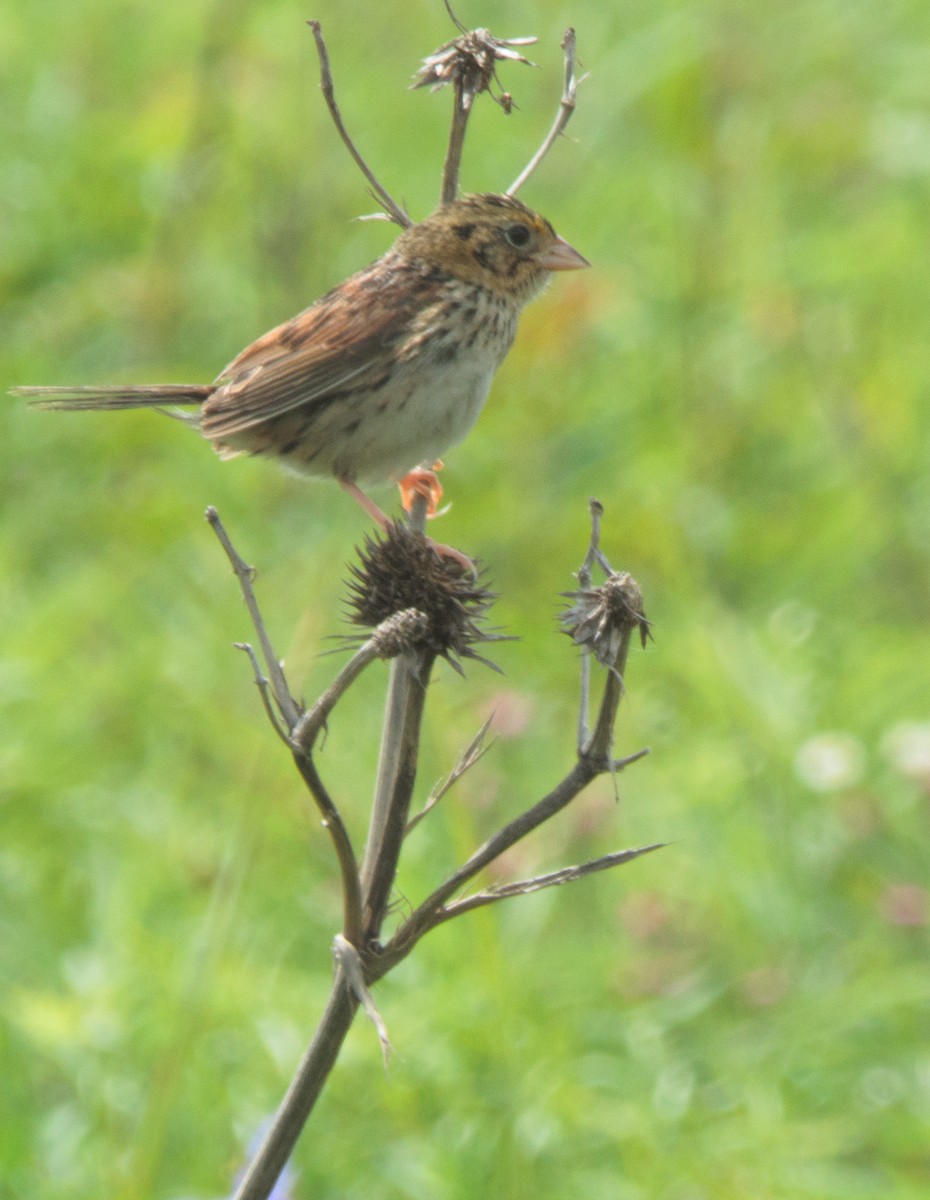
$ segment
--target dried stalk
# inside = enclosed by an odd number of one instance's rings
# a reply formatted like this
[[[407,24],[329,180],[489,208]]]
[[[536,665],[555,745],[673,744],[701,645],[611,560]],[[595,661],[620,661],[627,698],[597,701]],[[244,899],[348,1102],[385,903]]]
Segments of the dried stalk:
[[[311,1043],[300,1064],[273,1122],[235,1192],[234,1200],[267,1200],[288,1160],[318,1097],[336,1061],[339,1051],[356,1013],[359,1002],[348,987],[342,970],[338,968],[326,1009]]]
[[[295,732],[302,727],[304,714],[291,695],[280,661],[275,654],[255,597],[252,583],[255,573],[234,547],[216,509],[210,506],[205,513],[234,570],[260,644],[270,680],[265,678],[253,648],[244,642],[235,644],[248,653],[267,716],[275,731],[290,747],[297,767],[321,813],[324,826],[330,835],[339,864],[343,887],[343,930],[349,941],[358,942],[362,935],[362,899],[357,862],[346,827],[336,806],[321,779],[308,749],[295,740]],[[282,730],[268,698],[269,684],[287,727],[287,734]]]
[[[494,718],[493,712],[486,720],[470,743],[462,752],[449,774],[431,792],[421,811],[409,820],[406,831],[408,835],[433,809],[451,789],[484,755],[490,748],[490,744],[485,744],[485,738]]]
[[[327,719],[341,698],[366,667],[382,655],[377,632],[363,644],[329,687],[310,709],[305,712],[296,723],[288,740],[292,748],[310,756],[319,733],[326,728]]]
[[[435,90],[451,83],[453,88],[453,107],[446,153],[444,158],[440,199],[442,206],[457,198],[464,141],[475,98],[486,91],[508,115],[513,109],[513,97],[501,88],[495,93],[491,85],[499,85],[496,68],[498,61],[514,61],[533,66],[515,47],[536,44],[536,37],[505,39],[494,38],[487,29],[467,30],[446,0],[446,9],[460,35],[427,57],[415,78],[413,88],[428,86]],[[320,85],[330,116],[343,143],[368,183],[372,194],[381,205],[388,219],[405,229],[413,223],[408,213],[397,203],[380,182],[361,154],[345,127],[336,98],[328,51],[319,20],[308,20],[319,56],[321,78]],[[525,168],[506,191],[514,196],[537,169],[564,131],[575,111],[577,87],[586,76],[576,77],[576,33],[568,27],[560,44],[564,55],[564,77],[563,90],[555,120],[544,141]]]
[[[443,919],[447,920],[491,903],[555,886],[560,886],[595,873],[623,864],[662,847],[664,843],[656,843],[639,848],[615,852],[576,866],[572,866],[528,879],[494,886],[483,891],[461,899],[445,906],[443,910]]]
[[[313,34],[320,62],[321,78],[320,86],[332,119],[341,139],[355,162],[369,183],[372,193],[383,207],[390,220],[404,228],[409,227],[414,222],[401,206],[397,204],[370,169],[345,128],[335,96],[333,79],[326,45],[323,36],[320,21],[309,19],[308,24]]]
[[[491,837],[409,914],[389,940],[382,944],[381,927],[387,913],[404,836],[481,756],[486,723],[417,817],[407,822],[416,773],[420,730],[429,675],[438,652],[427,620],[403,620],[387,635],[391,621],[384,621],[308,712],[292,714],[286,741],[332,836],[343,879],[344,929],[335,939],[336,970],[330,998],[322,1021],[272,1124],[236,1194],[235,1200],[267,1200],[319,1095],[358,1007],[362,1005],[376,1026],[384,1053],[388,1050],[387,1031],[368,988],[397,965],[429,930],[479,907],[549,887],[559,886],[631,861],[659,847],[654,845],[625,850],[527,879],[495,885],[455,899],[457,893],[495,859],[565,807],[598,775],[621,771],[648,751],[615,760],[610,753],[628,653],[634,631],[644,636],[646,625],[636,584],[624,575],[613,572],[599,547],[601,506],[591,501],[591,542],[578,576],[581,588],[563,619],[574,640],[583,647],[583,664],[593,656],[606,666],[605,685],[593,731],[579,742],[576,763],[556,787]],[[336,704],[369,664],[389,646],[393,655],[374,800],[363,867],[359,870],[342,820],[318,773],[314,758],[315,742]],[[279,710],[290,695],[282,669],[275,657],[251,587],[253,573],[234,549],[215,512],[210,519],[239,577],[267,664],[276,663],[279,677],[270,686]],[[278,728],[278,719],[256,655],[249,651],[269,720]],[[608,575],[605,584],[593,589],[591,575],[596,564]],[[422,532],[426,502],[416,508],[412,519]],[[385,586],[383,575],[377,575],[379,589]],[[469,622],[470,637],[479,636]],[[581,700],[587,705],[586,682]],[[591,679],[588,666],[582,680]]]
[[[263,653],[272,690],[280,712],[289,729],[296,723],[300,715],[299,706],[290,693],[279,661],[274,653],[251,586],[256,573],[236,551],[230,540],[215,508],[210,505],[206,511],[206,518],[224,549],[236,575]]]
[[[420,649],[413,656],[399,655],[392,660],[374,799],[361,877],[364,900],[364,945],[378,939],[395,877],[410,807],[419,749],[419,735],[429,677],[436,656],[428,650]],[[410,516],[410,525],[421,534],[425,526],[427,503],[425,496],[417,495]]]
[[[554,123],[539,149],[521,173],[506,191],[513,196],[523,186],[543,161],[564,131],[575,111],[577,86],[587,77],[576,78],[576,36],[574,28],[568,28],[563,36],[561,45],[564,55],[564,77],[563,92]]]
[[[364,899],[363,925],[365,944],[378,939],[390,897],[407,823],[419,752],[419,736],[429,678],[434,659],[428,652],[419,655],[415,668],[401,656],[392,661],[375,792],[361,876]]]
[[[449,204],[458,196],[460,167],[465,137],[471,106],[465,104],[465,93],[461,80],[456,80],[453,90],[454,95],[452,116],[449,139],[444,164],[441,194],[441,205]]]

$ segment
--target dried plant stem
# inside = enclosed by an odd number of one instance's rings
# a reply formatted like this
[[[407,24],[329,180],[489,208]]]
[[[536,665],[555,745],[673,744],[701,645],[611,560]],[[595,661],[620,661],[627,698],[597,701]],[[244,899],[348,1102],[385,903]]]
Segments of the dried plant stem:
[[[443,919],[450,919],[464,913],[497,901],[555,886],[560,886],[592,874],[624,864],[662,847],[662,842],[612,853],[579,865],[567,867],[532,878],[494,886],[483,891],[461,899],[445,906],[443,912]]]
[[[323,818],[323,824],[330,836],[340,869],[343,894],[343,933],[355,945],[362,937],[362,896],[357,863],[347,829],[317,770],[311,754],[314,739],[335,701],[375,655],[362,647],[347,666],[338,680],[308,714],[303,713],[291,694],[281,665],[271,644],[252,586],[254,571],[236,550],[215,508],[210,506],[205,513],[234,570],[260,644],[270,680],[263,675],[259,661],[251,645],[240,642],[235,644],[248,654],[266,713],[275,731],[290,747],[297,767]],[[269,683],[286,726],[286,733],[281,727],[268,697]]]
[[[448,204],[457,199],[461,161],[467,126],[471,110],[471,104],[466,102],[466,94],[461,79],[456,79],[453,89],[453,111],[448,144],[444,165],[441,195],[441,204]]]
[[[335,96],[333,80],[327,48],[323,37],[320,21],[309,19],[308,24],[313,34],[320,62],[321,78],[320,86],[334,124],[345,146],[370,185],[373,194],[386,211],[390,220],[405,228],[409,227],[413,223],[410,217],[401,206],[396,203],[374,174],[354,144],[345,127]]]
[[[420,727],[433,655],[425,652],[393,658],[371,823],[363,867],[359,873],[349,844],[339,815],[317,772],[311,752],[314,740],[335,703],[376,654],[377,636],[363,646],[330,689],[294,727],[292,740],[295,762],[321,811],[334,839],[343,875],[344,905],[344,936],[336,942],[365,970],[368,946],[378,939],[396,873],[416,774]],[[340,955],[327,1009],[269,1130],[235,1196],[235,1200],[267,1200],[293,1148],[334,1063],[360,1002],[369,1000],[364,989],[372,974],[350,986]],[[410,523],[422,533],[425,524],[426,498],[416,497]],[[384,1048],[388,1040],[375,1010],[374,1016]]]
[[[461,34],[467,33],[467,28],[461,21],[455,13],[451,5],[448,0],[444,0],[444,6],[448,15]]]
[[[302,1060],[269,1130],[236,1191],[234,1200],[267,1200],[292,1152],[308,1118],[336,1061],[340,1049],[358,1008],[358,1002],[348,986],[341,967],[336,973],[327,1007],[311,1043]]]
[[[495,717],[493,713],[485,721],[473,739],[461,754],[447,777],[434,787],[422,809],[408,821],[406,831],[407,835],[427,816],[458,781],[479,761],[490,748],[490,744],[486,744],[484,740]]]
[[[471,857],[412,912],[385,947],[378,963],[378,975],[384,974],[409,952],[426,933],[462,910],[446,905],[447,900],[497,858],[563,809],[574,799],[598,776],[608,770],[616,771],[645,755],[646,751],[642,751],[626,760],[614,762],[592,756],[582,757],[554,789],[487,840]]]
[[[298,749],[309,755],[312,751],[321,730],[325,729],[327,720],[338,702],[367,666],[380,657],[377,637],[373,636],[364,643],[340,672],[336,679],[311,708],[306,711],[297,722],[291,734],[290,743],[294,749]]]
[[[402,655],[392,661],[376,785],[366,849],[361,874],[364,902],[363,922],[365,943],[378,938],[393,884],[407,823],[414,784],[419,750],[419,737],[429,676],[434,660],[432,655],[420,653],[414,666]]]
[[[279,661],[272,648],[252,587],[255,572],[236,551],[214,507],[210,505],[206,511],[206,518],[221,544],[238,579],[243,596],[260,643],[275,700],[289,729],[293,727],[301,715],[300,707],[291,695]]]
[[[359,998],[350,986],[340,965],[336,972],[327,1008],[267,1134],[235,1194],[235,1200],[267,1200],[294,1147],[332,1068],[358,1008]],[[393,820],[389,814],[382,827],[382,858],[389,858],[393,849],[391,834],[397,824],[401,833],[394,858],[394,866],[385,888],[385,875],[379,859],[373,859],[370,865],[372,877],[366,890],[368,926],[376,935],[396,869],[396,860],[415,776],[405,754],[393,759],[391,755],[382,753],[382,769],[392,773],[390,778],[379,775],[378,788],[397,802],[404,819]],[[392,700],[396,706],[405,698],[425,691],[425,686],[415,681],[411,689],[408,679],[399,684],[395,675],[391,682]],[[417,738],[409,739],[402,725],[398,729],[393,719],[385,722],[385,733],[406,740],[415,761]],[[354,938],[347,933],[346,938],[364,963],[365,932],[356,933]],[[423,706],[421,700],[406,708],[418,728]],[[302,760],[295,755],[303,776],[312,766],[312,759]],[[382,1044],[387,1040],[379,1028]],[[310,786],[315,795],[318,784]],[[378,899],[384,893],[384,904]]]
[[[239,649],[246,653],[250,660],[256,685],[267,717],[274,730],[285,744],[290,745],[290,739],[287,729],[283,726],[280,718],[272,702],[270,681],[263,673],[259,659],[250,643],[234,643],[235,648]]]
[[[576,764],[549,793],[489,838],[400,924],[394,935],[382,944],[382,931],[404,838],[419,818],[408,820],[418,761],[420,732],[427,688],[437,652],[424,634],[425,615],[414,608],[400,608],[384,619],[316,703],[305,713],[292,698],[267,634],[251,587],[253,572],[235,550],[214,509],[208,515],[239,580],[272,680],[265,679],[257,656],[247,647],[267,715],[279,734],[283,733],[268,690],[286,722],[286,742],[331,836],[343,878],[343,931],[334,938],[335,974],[330,998],[320,1025],[264,1141],[237,1192],[234,1200],[267,1200],[318,1097],[360,1003],[375,1025],[385,1056],[389,1049],[387,1031],[370,993],[370,986],[397,965],[429,930],[467,912],[518,895],[562,885],[631,861],[657,848],[658,844],[620,851],[580,864],[452,898],[494,860],[568,805],[596,776],[620,771],[643,756],[645,750],[616,761],[611,751],[632,634],[637,631],[645,644],[648,629],[638,585],[627,574],[614,572],[600,549],[601,505],[590,501],[591,541],[578,575],[581,591],[570,593],[574,603],[561,617],[566,630],[583,649],[582,712]],[[361,871],[339,813],[317,770],[313,750],[332,710],[364,668],[378,657],[391,657],[391,671],[370,827]],[[486,723],[427,802],[423,816],[482,754]],[[593,730],[589,735],[586,719],[592,655],[605,667],[605,684]],[[425,530],[426,498],[416,496],[409,522],[418,534]],[[592,588],[592,570],[597,565],[608,576],[603,586]]]
[[[612,757],[614,729],[624,689],[623,677],[634,630],[645,639],[646,621],[640,608],[620,612],[613,631],[617,639],[608,643],[613,647],[610,659],[605,661],[607,675],[593,734],[587,732],[588,691],[590,680],[590,648],[584,644],[582,667],[582,699],[577,763],[553,790],[495,834],[409,915],[385,948],[377,967],[383,974],[407,954],[427,931],[478,904],[474,897],[448,905],[449,899],[489,864],[569,804],[596,776],[608,772],[614,775],[649,752],[645,749],[618,761]],[[484,894],[483,904],[499,898],[574,880],[592,871],[625,862],[645,851],[624,851],[599,865],[589,864],[565,869],[540,881],[522,881]],[[589,504],[591,527],[589,547],[578,576],[586,593],[590,587],[593,564],[598,563],[608,576],[608,584],[619,585],[619,579],[600,549],[600,525],[604,508],[593,498]],[[625,575],[624,587],[641,602],[636,584]]]
[[[409,813],[419,751],[419,736],[428,683],[435,656],[424,649],[412,655],[400,655],[392,660],[374,797],[361,876],[364,901],[364,945],[379,937],[396,871]],[[425,496],[415,495],[410,514],[410,525],[421,534],[425,528],[427,505]]]
[[[332,841],[339,866],[343,892],[343,934],[354,945],[361,945],[363,937],[363,910],[362,891],[357,862],[348,833],[336,806],[323,783],[312,756],[295,750],[293,757],[299,772],[322,815],[322,822]]]
[[[614,666],[608,670],[604,693],[593,733],[581,751],[582,759],[590,758],[595,762],[600,763],[609,762],[618,707],[624,691],[623,676],[626,666],[632,634],[631,630],[624,639],[621,651]]]
[[[575,111],[577,86],[582,80],[576,78],[576,36],[574,28],[568,28],[563,36],[561,45],[564,55],[564,79],[563,92],[556,117],[550,130],[539,149],[521,173],[507,190],[508,194],[515,195],[524,185],[546,157],[557,140],[563,133]]]

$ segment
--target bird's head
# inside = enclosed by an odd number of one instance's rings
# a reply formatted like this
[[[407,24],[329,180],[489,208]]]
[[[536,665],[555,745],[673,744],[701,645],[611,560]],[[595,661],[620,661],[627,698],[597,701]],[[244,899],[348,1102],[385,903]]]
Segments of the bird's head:
[[[525,303],[543,287],[553,271],[579,269],[591,265],[556,233],[549,221],[510,195],[476,194],[462,197],[441,207],[429,217],[406,230],[397,241],[394,249],[444,271],[465,282],[479,285]]]

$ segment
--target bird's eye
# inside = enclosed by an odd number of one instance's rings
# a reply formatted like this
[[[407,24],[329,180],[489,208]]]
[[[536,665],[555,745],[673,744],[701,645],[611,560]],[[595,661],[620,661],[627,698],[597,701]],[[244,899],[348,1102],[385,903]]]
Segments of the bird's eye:
[[[509,226],[504,229],[504,236],[510,245],[516,248],[525,248],[528,244],[531,238],[531,233],[527,225],[516,223]]]

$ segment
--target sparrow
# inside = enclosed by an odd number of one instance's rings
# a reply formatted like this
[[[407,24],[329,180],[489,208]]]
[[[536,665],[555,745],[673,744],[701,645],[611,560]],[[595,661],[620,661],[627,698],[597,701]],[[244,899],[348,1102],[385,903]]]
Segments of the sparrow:
[[[484,405],[494,375],[513,344],[521,309],[544,288],[553,272],[584,268],[590,264],[555,232],[550,222],[510,195],[474,194],[447,203],[427,218],[405,229],[383,256],[244,349],[211,384],[169,384],[17,388],[37,408],[56,410],[101,410],[191,407],[183,416],[224,459],[246,454],[273,457],[305,476],[334,478],[385,529],[389,519],[362,489],[364,484],[398,481],[405,508],[417,493],[427,497],[429,515],[434,514],[442,491],[434,472],[443,454],[467,435]],[[468,563],[457,550],[432,542],[438,553]]]

